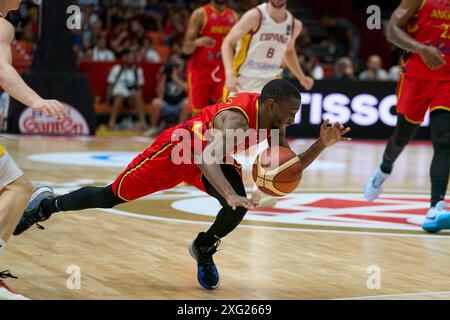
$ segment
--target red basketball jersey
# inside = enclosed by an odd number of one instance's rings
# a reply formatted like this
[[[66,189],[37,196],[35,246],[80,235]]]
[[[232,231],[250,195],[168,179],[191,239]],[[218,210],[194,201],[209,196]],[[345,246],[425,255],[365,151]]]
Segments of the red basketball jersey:
[[[260,94],[252,93],[240,93],[224,102],[219,103],[205,108],[197,115],[183,123],[169,130],[172,130],[171,142],[178,141],[177,134],[177,129],[184,129],[192,132],[192,137],[203,141],[203,148],[206,144],[208,139],[208,135],[207,131],[214,128],[214,121],[218,114],[226,110],[235,110],[241,112],[247,120],[249,129],[253,129],[256,135],[256,140],[249,138],[241,145],[237,147],[234,151],[242,151],[260,142],[270,136],[270,132],[263,131],[259,132],[259,121],[258,117],[259,105],[259,100]]]
[[[425,64],[418,53],[412,53],[405,63],[405,75],[412,77],[420,78],[435,81],[446,80],[450,80],[450,0],[423,0],[422,6],[418,11],[416,16],[412,18],[408,26],[407,31],[419,42],[432,45],[440,49],[445,56],[446,65],[439,69],[435,70],[429,69]]]
[[[203,7],[205,19],[204,25],[198,36],[200,37],[207,36],[215,40],[215,45],[213,48],[203,47],[198,47],[191,56],[191,64],[195,67],[196,65],[203,66],[208,65],[214,67],[222,65],[221,48],[223,40],[237,21],[238,16],[231,8],[227,8],[222,12],[220,12],[211,5],[205,5]]]

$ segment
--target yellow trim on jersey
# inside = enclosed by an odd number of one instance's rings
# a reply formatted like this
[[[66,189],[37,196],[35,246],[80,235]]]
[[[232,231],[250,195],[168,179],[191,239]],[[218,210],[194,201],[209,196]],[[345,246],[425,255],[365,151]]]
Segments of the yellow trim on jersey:
[[[222,102],[225,102],[227,100],[230,93],[229,89],[225,86],[223,88],[223,93]]]
[[[147,161],[154,159],[172,145],[171,141],[158,151],[152,154],[150,157],[146,158],[133,168],[127,171],[126,173],[121,179],[118,186],[117,192],[117,196],[123,200],[127,202],[132,201],[127,199],[126,199],[121,196],[121,187],[124,180],[128,175],[142,167]]]
[[[204,123],[195,123],[192,128],[192,130],[197,137],[199,137],[201,141],[208,141],[204,135],[202,134],[200,129],[202,128],[203,124]]]
[[[6,151],[4,147],[1,145],[0,146],[0,156],[2,156],[5,152]]]
[[[243,113],[246,118],[249,125],[250,125],[249,117],[243,108],[239,106],[231,106],[233,107],[228,107],[220,110],[214,115],[212,120],[211,123],[211,129],[214,129],[214,122],[216,117],[223,111],[229,110],[232,109],[237,109]]]
[[[437,106],[430,108],[430,112],[437,110],[443,110],[450,111],[450,107],[442,106]]]
[[[259,134],[259,97],[256,102],[256,129],[257,134]]]
[[[418,12],[423,9],[423,8],[425,5],[427,0],[422,0],[422,2],[418,10],[416,11]]]
[[[192,82],[192,72],[188,72],[188,97],[190,109],[190,112],[196,114],[202,111],[202,109],[195,106],[194,107],[193,101]]]
[[[233,66],[232,71],[233,69],[233,74],[236,78],[238,76],[238,72],[241,66],[243,65],[247,58],[247,55],[248,51],[253,35],[249,33],[241,39],[241,46],[240,50],[233,60]]]
[[[407,121],[413,124],[418,125],[422,123],[424,121],[414,121],[404,114],[403,115]]]
[[[404,77],[405,77],[403,73],[401,73],[400,76],[399,84],[398,86],[397,99],[397,103],[399,102],[401,95],[404,82]]]

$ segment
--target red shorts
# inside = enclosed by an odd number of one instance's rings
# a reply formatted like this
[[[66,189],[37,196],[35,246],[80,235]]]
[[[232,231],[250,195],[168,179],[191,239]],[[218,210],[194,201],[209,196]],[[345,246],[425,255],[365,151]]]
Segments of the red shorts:
[[[424,121],[424,117],[428,109],[431,111],[442,109],[450,111],[450,81],[431,81],[424,79],[409,77],[402,74],[397,86],[397,112],[404,115],[408,121],[415,124],[419,124]]]
[[[198,113],[205,107],[218,102],[223,98],[223,89],[225,82],[225,76],[223,66],[217,66],[215,67],[209,67],[199,68],[189,67],[188,74],[189,99],[190,103],[190,111],[193,113]]]
[[[201,190],[206,192],[202,179],[201,170],[194,164],[174,164],[171,159],[171,154],[173,146],[171,142],[171,137],[173,130],[169,129],[161,134],[150,147],[136,157],[128,166],[117,178],[113,184],[113,191],[115,195],[126,201],[134,200],[158,191],[166,190],[174,187],[183,182],[189,183]]]

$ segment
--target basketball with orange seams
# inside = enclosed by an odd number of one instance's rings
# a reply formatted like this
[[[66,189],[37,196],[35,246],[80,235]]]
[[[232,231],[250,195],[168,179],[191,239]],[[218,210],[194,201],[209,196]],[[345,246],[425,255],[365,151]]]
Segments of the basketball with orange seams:
[[[275,146],[267,149],[257,157],[253,165],[252,171],[253,179],[260,190],[264,193],[271,196],[278,197],[284,196],[294,191],[299,186],[302,176],[303,167],[300,160],[296,154],[288,148],[280,146]]]

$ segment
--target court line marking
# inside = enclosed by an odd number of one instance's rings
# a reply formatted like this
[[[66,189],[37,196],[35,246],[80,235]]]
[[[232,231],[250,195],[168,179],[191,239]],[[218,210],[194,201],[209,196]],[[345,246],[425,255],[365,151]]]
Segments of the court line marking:
[[[443,239],[450,240],[450,235],[441,235],[419,234],[395,233],[372,232],[354,231],[332,230],[308,229],[295,228],[275,227],[266,226],[244,225],[239,225],[238,228],[244,228],[266,230],[275,230],[299,232],[322,233],[345,234],[363,235],[384,236],[404,237],[421,238],[432,238]],[[171,218],[152,216],[132,213],[116,209],[97,209],[103,212],[111,214],[118,215],[146,220],[156,220],[161,221],[181,223],[203,225],[211,225],[211,222],[190,220]]]
[[[351,297],[341,298],[329,299],[332,300],[360,300],[367,299],[382,298],[395,297],[408,296],[429,295],[433,295],[450,294],[450,291],[443,291],[439,292],[427,292],[407,293],[392,294],[380,295],[373,295],[369,296]]]

